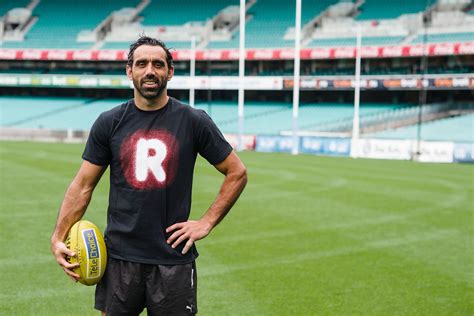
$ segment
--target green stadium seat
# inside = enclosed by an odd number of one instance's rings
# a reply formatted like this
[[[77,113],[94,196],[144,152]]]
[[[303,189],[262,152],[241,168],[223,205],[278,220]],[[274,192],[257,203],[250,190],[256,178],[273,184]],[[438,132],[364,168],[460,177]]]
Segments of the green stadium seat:
[[[4,16],[6,13],[12,9],[17,8],[23,8],[27,6],[30,2],[30,0],[19,0],[13,1],[3,0],[1,1],[0,2],[0,17]]]
[[[455,33],[433,34],[428,34],[426,37],[426,41],[429,43],[433,43],[456,42],[474,42],[474,32],[466,32],[464,33]],[[425,36],[423,35],[419,35],[411,42],[414,44],[419,44],[424,42],[425,40]]]
[[[82,49],[91,48],[94,42],[77,42],[76,39],[80,31],[85,30],[93,30],[103,20],[114,11],[124,7],[136,6],[139,1],[115,0],[98,1],[92,0],[83,0],[79,2],[58,0],[41,0],[33,11],[33,16],[39,17],[37,21],[27,33],[24,41],[18,42],[4,42],[0,48],[38,48],[61,49],[69,48]]]
[[[178,7],[175,0],[152,0],[151,2],[142,13],[143,18],[142,25],[181,25],[193,21],[206,21],[210,19],[227,6],[234,5],[239,5],[239,0],[203,0],[199,1],[193,0],[181,0]]]
[[[356,37],[352,38],[340,38],[318,39],[314,39],[306,46],[311,47],[321,47],[328,46],[332,47],[337,46],[356,46]],[[401,43],[405,37],[401,36],[378,36],[376,37],[363,37],[360,43],[364,46],[377,45],[393,45]]]
[[[442,119],[430,122],[423,123],[421,127],[421,139],[429,141],[446,141],[469,142],[474,142],[474,114],[465,115],[456,117]],[[364,136],[368,137],[390,139],[417,139],[417,126],[413,124],[412,126],[404,127],[392,130],[388,130]]]
[[[427,8],[435,3],[435,0],[392,0],[388,1],[372,0],[365,0],[362,5],[360,9],[361,11],[356,17],[357,20],[370,20],[393,19],[398,17],[403,14],[417,13],[425,11]]]
[[[294,47],[294,41],[283,39],[288,28],[293,27],[295,23],[295,6],[293,2],[290,4],[284,0],[258,0],[250,9],[247,14],[251,16],[246,25],[246,48],[275,48]],[[330,5],[337,3],[337,0],[304,0],[302,6],[302,25],[307,23],[317,16]],[[239,48],[239,33],[237,30],[230,41],[218,41],[209,43],[207,48],[214,49]]]

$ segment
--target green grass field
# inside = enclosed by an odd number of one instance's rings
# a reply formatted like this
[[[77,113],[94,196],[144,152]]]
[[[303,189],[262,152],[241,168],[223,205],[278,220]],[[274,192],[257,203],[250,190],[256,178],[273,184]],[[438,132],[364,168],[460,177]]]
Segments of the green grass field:
[[[240,155],[248,167],[249,183],[241,199],[228,216],[205,240],[198,242],[200,257],[198,261],[198,302],[200,315],[474,315],[474,166],[455,164],[424,164],[400,161],[387,161],[247,152]],[[99,315],[93,308],[94,288],[72,283],[57,265],[49,249],[49,239],[64,192],[80,164],[83,145],[10,142],[0,142],[0,237],[0,315]],[[197,163],[192,218],[199,218],[213,199],[223,178],[201,158]],[[105,229],[108,186],[106,174],[94,194],[93,200],[85,217]]]

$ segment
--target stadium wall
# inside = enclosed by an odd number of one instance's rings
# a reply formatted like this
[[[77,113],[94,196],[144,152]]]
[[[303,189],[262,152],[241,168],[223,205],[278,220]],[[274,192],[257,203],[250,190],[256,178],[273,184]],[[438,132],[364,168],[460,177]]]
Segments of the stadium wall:
[[[299,138],[299,148],[301,153],[318,155],[341,156],[349,156],[356,158],[388,159],[401,160],[416,160],[422,162],[435,162],[440,163],[463,162],[474,162],[474,144],[447,142],[440,142],[420,141],[419,146],[420,155],[416,156],[418,144],[417,140],[393,140],[371,139],[362,139],[358,141],[354,141],[348,138],[333,138],[305,136]],[[293,146],[293,138],[290,136],[257,136],[255,150],[262,152],[280,152],[291,153]]]
[[[362,139],[355,141],[348,138],[335,138],[304,136],[298,138],[299,153],[334,156],[360,158],[406,160],[416,160],[420,162],[450,163],[455,162],[474,162],[474,144],[447,142],[442,142],[420,141],[419,143],[415,140],[396,140],[374,139]],[[286,136],[261,135],[256,137],[255,150],[261,152],[272,152],[291,153],[293,146],[293,136]],[[418,150],[419,145],[419,155],[416,154]]]

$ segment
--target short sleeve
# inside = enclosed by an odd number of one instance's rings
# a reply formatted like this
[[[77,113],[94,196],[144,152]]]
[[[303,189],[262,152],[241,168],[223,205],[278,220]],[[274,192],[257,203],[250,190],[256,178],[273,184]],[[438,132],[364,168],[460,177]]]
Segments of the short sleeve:
[[[111,152],[109,144],[110,134],[110,129],[107,125],[104,118],[103,114],[101,114],[94,123],[92,127],[83,153],[82,158],[96,165],[103,166],[110,164],[111,158]]]
[[[223,135],[220,131],[216,125],[205,111],[201,111],[201,113],[198,125],[196,129],[196,135],[195,139],[197,143],[198,153],[207,160],[210,164],[215,165],[223,161],[232,151],[232,147],[225,139]]]

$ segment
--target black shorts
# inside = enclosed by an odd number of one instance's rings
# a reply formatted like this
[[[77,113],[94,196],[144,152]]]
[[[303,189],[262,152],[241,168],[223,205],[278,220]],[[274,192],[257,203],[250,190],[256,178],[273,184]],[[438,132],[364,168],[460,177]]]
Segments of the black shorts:
[[[96,287],[95,300],[95,308],[111,316],[120,315],[138,315],[146,308],[149,315],[195,315],[197,311],[197,279],[195,262],[181,265],[157,265],[137,263],[114,259],[109,257],[105,274]]]

